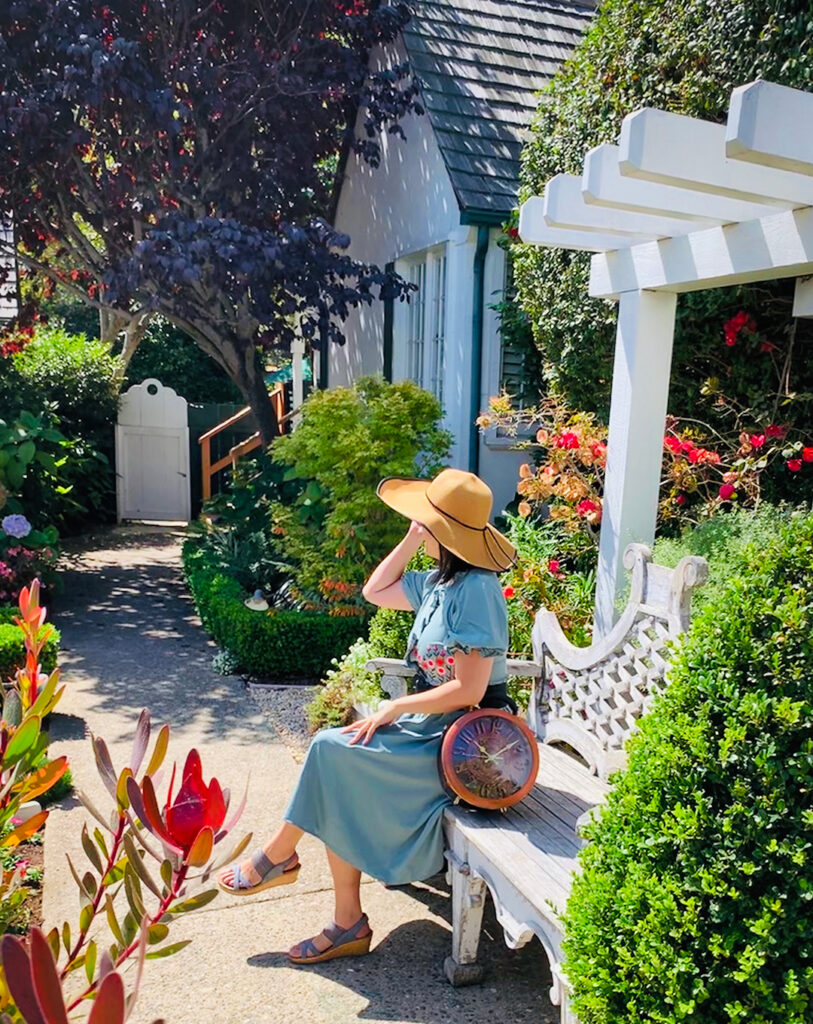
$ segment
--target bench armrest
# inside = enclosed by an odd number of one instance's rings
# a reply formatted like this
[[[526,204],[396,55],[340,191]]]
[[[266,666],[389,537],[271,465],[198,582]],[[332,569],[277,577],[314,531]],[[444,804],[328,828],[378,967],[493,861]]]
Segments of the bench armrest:
[[[378,658],[367,662],[365,667],[370,671],[378,671],[382,673],[381,686],[391,699],[396,699],[407,694],[407,680],[413,676],[415,672],[414,668],[408,667],[402,659]]]

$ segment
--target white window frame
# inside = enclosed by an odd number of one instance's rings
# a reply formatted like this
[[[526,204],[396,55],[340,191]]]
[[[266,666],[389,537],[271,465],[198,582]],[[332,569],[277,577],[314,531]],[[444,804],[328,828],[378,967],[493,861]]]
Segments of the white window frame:
[[[445,375],[448,265],[445,243],[409,256],[396,262],[396,269],[406,280],[418,285],[418,291],[411,293],[409,303],[397,303],[393,320],[393,377],[397,380],[410,379],[436,396],[442,405],[444,398],[443,384]]]

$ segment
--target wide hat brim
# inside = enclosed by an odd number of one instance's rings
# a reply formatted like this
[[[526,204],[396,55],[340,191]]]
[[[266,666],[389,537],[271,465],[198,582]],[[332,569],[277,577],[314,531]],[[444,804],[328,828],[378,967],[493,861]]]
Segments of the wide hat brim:
[[[387,478],[378,485],[377,494],[382,501],[395,511],[409,519],[420,523],[444,547],[471,565],[494,571],[505,571],[516,563],[516,549],[508,539],[488,522],[482,527],[474,527],[449,517],[429,501],[426,491],[431,481],[417,479]]]

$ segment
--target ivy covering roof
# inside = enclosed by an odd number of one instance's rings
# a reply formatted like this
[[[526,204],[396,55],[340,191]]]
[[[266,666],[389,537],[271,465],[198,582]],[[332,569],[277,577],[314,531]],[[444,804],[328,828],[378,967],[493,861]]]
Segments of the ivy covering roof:
[[[520,148],[538,102],[537,94],[576,47],[596,10],[594,0],[413,0],[413,16],[403,33],[412,69],[423,83],[422,96],[465,220],[501,222],[516,205]]]

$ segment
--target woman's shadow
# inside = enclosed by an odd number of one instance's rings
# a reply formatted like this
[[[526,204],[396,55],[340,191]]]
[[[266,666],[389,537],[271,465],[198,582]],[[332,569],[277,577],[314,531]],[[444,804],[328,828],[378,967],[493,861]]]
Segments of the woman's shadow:
[[[380,942],[375,942],[369,957],[339,959],[296,969],[313,972],[349,988],[368,1002],[357,1019],[379,1021],[413,1021],[417,1024],[447,1024],[451,1021],[464,1021],[468,1024],[493,1024],[494,1020],[533,1019],[541,1024],[553,1024],[559,1020],[558,1009],[550,1004],[547,994],[552,980],[542,948],[535,940],[518,952],[506,948],[491,902],[487,900],[478,959],[486,969],[484,984],[465,988],[453,989],[443,973],[443,961],[451,953],[450,894],[443,874],[422,883],[397,888],[445,922],[445,926],[425,916],[424,908],[416,906],[416,919],[396,926]],[[291,968],[284,951],[272,951],[250,957],[247,963],[258,968]]]

